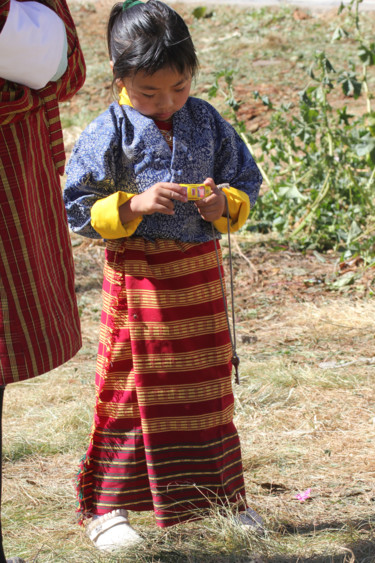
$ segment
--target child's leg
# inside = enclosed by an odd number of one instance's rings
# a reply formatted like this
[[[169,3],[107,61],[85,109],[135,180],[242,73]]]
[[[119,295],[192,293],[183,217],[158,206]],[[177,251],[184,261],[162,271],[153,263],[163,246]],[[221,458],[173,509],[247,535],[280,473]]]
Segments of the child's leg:
[[[82,462],[77,483],[77,491],[82,519],[92,518],[87,527],[87,533],[98,549],[112,550],[129,546],[143,540],[130,525],[128,517],[128,510],[152,510],[153,506],[148,480],[140,416],[138,411],[129,333],[127,322],[127,305],[126,290],[122,273],[121,251],[111,254],[104,268],[102,320],[98,351],[96,377],[96,400],[94,421],[89,448]]]
[[[239,510],[246,510],[245,492],[239,438],[233,423],[234,400],[231,383],[231,347],[226,318],[214,243],[190,244],[159,240],[154,243],[129,240],[127,248],[126,273],[128,324],[136,389],[137,405],[141,419],[149,482],[157,525],[164,527],[202,516],[215,505],[235,506]]]

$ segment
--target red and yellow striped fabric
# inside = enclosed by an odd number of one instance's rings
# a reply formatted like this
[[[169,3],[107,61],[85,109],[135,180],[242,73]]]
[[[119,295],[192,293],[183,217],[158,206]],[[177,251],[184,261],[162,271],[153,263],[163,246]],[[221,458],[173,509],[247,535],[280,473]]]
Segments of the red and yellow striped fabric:
[[[232,504],[245,508],[245,495],[239,439],[233,421],[233,396],[231,382],[231,347],[224,307],[214,243],[194,244],[162,240],[151,243],[139,237],[107,242],[103,292],[103,306],[96,379],[96,398],[95,416],[90,445],[78,476],[79,509],[83,518],[121,508],[138,511],[153,510],[158,526],[166,527],[188,519],[201,517],[205,510],[214,504]]]
[[[63,205],[59,175],[63,173],[65,158],[58,102],[69,99],[82,86],[85,76],[85,67],[74,24],[65,0],[51,0],[45,3],[60,16],[66,25],[68,42],[68,68],[61,79],[37,91],[0,78],[0,330],[0,385],[27,379],[48,371],[65,362],[77,352],[81,345],[78,311],[75,298],[73,262],[65,209]],[[0,0],[0,30],[9,12],[9,0]]]

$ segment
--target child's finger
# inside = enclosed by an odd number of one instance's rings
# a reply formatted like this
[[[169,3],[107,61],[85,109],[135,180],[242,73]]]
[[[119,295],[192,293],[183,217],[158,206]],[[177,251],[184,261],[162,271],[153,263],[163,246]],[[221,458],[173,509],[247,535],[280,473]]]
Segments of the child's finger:
[[[218,201],[218,196],[222,197],[222,192],[215,186],[216,187],[212,188],[212,193],[206,197],[201,200],[196,201],[196,204],[199,209],[203,209],[209,207],[207,206],[216,205]]]
[[[213,179],[209,177],[210,178],[206,178],[206,181],[205,179],[204,184],[211,187],[211,188],[213,192],[216,187],[216,185]]]
[[[188,200],[187,195],[187,191],[185,187],[177,184],[173,184],[171,183],[165,188],[166,192],[166,197],[167,197],[172,200],[172,199],[180,201],[185,202]]]

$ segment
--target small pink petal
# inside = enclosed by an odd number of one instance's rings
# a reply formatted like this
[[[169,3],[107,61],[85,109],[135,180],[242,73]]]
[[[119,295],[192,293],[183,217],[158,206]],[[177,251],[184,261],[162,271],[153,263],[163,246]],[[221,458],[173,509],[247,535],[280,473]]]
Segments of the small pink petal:
[[[307,490],[303,492],[296,495],[295,498],[301,502],[303,502],[310,498],[311,490],[311,488],[308,488]]]

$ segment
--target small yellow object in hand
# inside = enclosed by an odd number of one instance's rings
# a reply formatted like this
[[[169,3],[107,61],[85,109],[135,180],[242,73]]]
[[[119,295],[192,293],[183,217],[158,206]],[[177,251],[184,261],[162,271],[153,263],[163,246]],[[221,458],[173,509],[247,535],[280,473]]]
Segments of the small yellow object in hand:
[[[181,186],[186,187],[188,200],[199,200],[204,198],[210,195],[211,193],[211,187],[203,184],[180,184]]]

